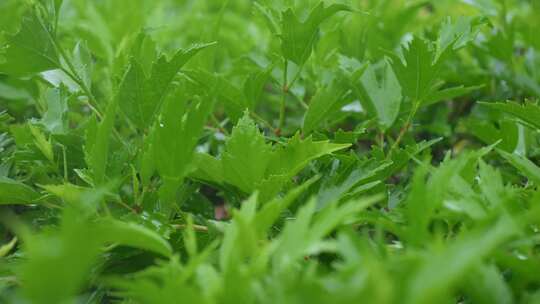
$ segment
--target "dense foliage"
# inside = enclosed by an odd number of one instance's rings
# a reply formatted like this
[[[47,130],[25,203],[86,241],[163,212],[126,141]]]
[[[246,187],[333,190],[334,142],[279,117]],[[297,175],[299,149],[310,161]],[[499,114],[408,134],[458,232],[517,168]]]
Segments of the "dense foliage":
[[[316,0],[232,0],[0,0],[0,303],[540,303],[540,79],[540,0],[435,0],[431,1],[367,0],[320,1]]]

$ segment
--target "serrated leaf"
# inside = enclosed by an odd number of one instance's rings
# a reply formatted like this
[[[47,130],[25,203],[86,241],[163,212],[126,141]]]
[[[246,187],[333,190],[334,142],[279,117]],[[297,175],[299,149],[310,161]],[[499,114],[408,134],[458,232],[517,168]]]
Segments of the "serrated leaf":
[[[411,42],[405,47],[401,47],[402,55],[393,55],[393,68],[398,78],[402,88],[404,96],[409,99],[411,109],[414,112],[422,105],[430,104],[447,96],[451,96],[461,93],[459,89],[455,88],[448,91],[438,92],[438,89],[442,83],[437,82],[442,65],[444,61],[450,54],[463,47],[475,38],[479,30],[479,26],[483,23],[482,19],[475,18],[461,17],[454,23],[448,18],[441,28],[437,42],[433,43],[417,36],[414,36]]]
[[[30,187],[22,183],[7,177],[0,177],[0,205],[9,204],[28,204],[32,203],[40,197],[39,193]]]
[[[446,296],[448,291],[457,283],[456,281],[468,271],[472,266],[498,247],[501,243],[517,232],[515,224],[508,218],[503,218],[495,222],[491,227],[484,229],[478,229],[465,234],[441,252],[435,252],[427,257],[410,283],[406,298],[405,303],[429,303],[438,302]]]
[[[272,166],[268,166],[267,175],[285,175],[291,177],[296,174],[311,161],[324,155],[350,147],[350,144],[335,144],[328,141],[313,141],[311,136],[303,140],[300,139],[300,135],[297,133],[284,145],[276,149],[270,160]]]
[[[273,249],[273,259],[275,266],[279,268],[287,266],[304,255],[309,253],[308,250],[339,225],[347,218],[377,202],[381,199],[381,196],[374,196],[361,199],[349,201],[339,206],[335,203],[328,206],[319,212],[318,216],[314,217],[316,210],[316,200],[311,200],[298,211],[295,221],[288,222],[285,226]]]
[[[62,86],[58,88],[51,88],[46,91],[44,97],[47,104],[47,109],[42,118],[39,122],[43,125],[48,132],[52,134],[63,134],[68,131],[67,118],[67,113],[68,109],[67,102],[68,94],[66,88]]]
[[[480,30],[480,26],[485,23],[485,19],[478,17],[460,16],[454,21],[449,17],[444,21],[439,32],[439,36],[437,42],[437,48],[435,58],[437,61],[449,47],[454,51],[463,47],[474,40]]]
[[[73,50],[72,58],[73,66],[78,77],[79,77],[86,87],[90,89],[92,87],[92,83],[93,61],[92,56],[85,42],[78,42],[75,46]]]
[[[243,90],[245,101],[245,105],[248,109],[253,110],[260,100],[261,95],[265,85],[268,81],[270,77],[272,70],[274,66],[271,63],[267,68],[256,71],[248,75],[244,83]]]
[[[213,74],[207,71],[198,69],[194,70],[186,71],[187,75],[192,78],[206,90],[215,91],[220,98],[222,104],[223,104],[226,113],[233,122],[237,122],[242,116],[248,105],[245,99],[243,92],[232,84],[224,77],[221,75]],[[219,91],[215,89],[219,87]]]
[[[190,59],[200,51],[214,44],[213,43],[196,45],[184,50],[180,50],[169,60],[163,55],[159,56],[152,66],[150,75],[146,75],[143,67],[137,59],[132,59],[129,67],[121,83],[118,95],[119,105],[122,110],[139,128],[144,130],[148,128],[152,122],[160,108],[163,101],[167,94],[173,79],[178,72],[187,62]]]
[[[279,30],[277,18],[273,13],[274,11],[258,2],[254,2],[253,4],[256,11],[260,13],[264,19],[268,27],[273,34],[278,34]]]
[[[467,120],[465,124],[470,133],[478,138],[485,143],[490,145],[495,143],[501,139],[500,147],[508,152],[513,152],[518,144],[519,133],[519,128],[515,121],[506,120],[502,120],[498,123],[499,127],[497,128],[493,123],[489,121],[471,118],[472,119]]]
[[[482,84],[478,86],[470,86],[468,87],[464,86],[460,86],[443,89],[433,93],[427,97],[424,103],[425,106],[432,105],[442,101],[455,99],[454,98],[466,95],[483,87]]]
[[[436,60],[435,55],[428,41],[416,36],[413,39],[406,48],[402,48],[403,56],[403,60],[398,56],[394,56],[392,66],[402,88],[403,95],[409,99],[413,106],[413,109],[417,107],[430,95],[434,92],[437,78],[439,73],[440,65],[440,61]]]
[[[291,181],[291,176],[284,174],[279,175],[270,175],[265,177],[261,182],[256,185],[256,190],[258,193],[258,201],[263,204],[273,199],[278,196],[281,190]]]
[[[193,158],[196,169],[192,175],[193,178],[214,182],[221,185],[224,181],[222,164],[221,160],[217,159],[209,154],[203,153],[195,153]]]
[[[145,75],[151,75],[152,71],[152,67],[154,62],[159,55],[155,41],[145,31],[141,31],[143,32],[139,33],[131,49],[132,56],[131,60],[135,61],[139,63],[143,70]]]
[[[174,199],[174,192],[191,169],[191,162],[195,148],[207,119],[211,113],[214,105],[214,100],[213,95],[204,99],[200,97],[195,97],[190,101],[181,87],[176,89],[166,100],[157,123],[154,129],[153,152],[154,159],[157,170],[166,184],[164,190],[170,187],[169,191],[173,191],[164,195],[163,199],[165,204],[171,204]]]
[[[463,285],[467,295],[471,297],[471,300],[477,303],[509,304],[514,303],[512,291],[502,274],[495,265],[482,265],[482,264],[475,267],[469,274]],[[486,290],[491,290],[491,292],[482,292]]]
[[[75,204],[79,203],[83,200],[82,198],[84,191],[90,191],[90,188],[86,188],[82,187],[72,184],[60,184],[58,185],[42,185],[41,187],[46,191],[61,198],[65,201],[69,203]]]
[[[168,257],[172,255],[172,249],[169,243],[165,240],[157,233],[143,226],[134,223],[121,221],[116,219],[108,218],[99,221],[98,228],[99,233],[101,233],[103,240],[108,243],[111,243],[138,248],[151,251],[162,255]]]
[[[340,11],[347,11],[351,9],[347,6],[342,4],[332,4],[326,7],[322,0],[309,14],[305,20],[299,20],[294,11],[290,8],[281,13],[281,49],[284,57],[298,65],[303,65],[310,55],[315,44],[319,30],[320,24],[326,19]]]
[[[309,106],[304,116],[303,125],[302,126],[304,133],[308,134],[320,127],[320,124],[324,122],[328,116],[338,112],[347,100],[344,98],[344,94],[349,90],[344,79],[336,78],[328,85],[320,87],[310,101]]]
[[[450,186],[450,181],[461,172],[473,155],[467,155],[456,159],[445,161],[437,168],[431,172],[431,176],[427,179],[428,170],[425,166],[418,169],[414,175],[410,194],[406,201],[407,209],[405,213],[409,223],[408,232],[408,241],[412,244],[419,246],[424,240],[429,238],[428,227],[436,211],[443,203],[446,193]]]
[[[93,179],[94,185],[99,186],[105,182],[107,165],[108,164],[110,139],[112,135],[116,116],[117,105],[116,98],[108,105],[106,113],[102,120],[99,124],[94,120],[90,122],[86,135],[85,154],[85,158],[89,169],[91,170]]]
[[[364,104],[371,114],[376,117],[378,126],[384,131],[390,128],[395,121],[399,113],[402,99],[401,87],[390,65],[387,60],[384,60],[375,65],[369,65],[360,79],[361,86],[364,94]]]
[[[538,185],[540,185],[540,167],[524,156],[513,153],[509,153],[505,151],[501,150],[497,150],[498,153],[517,169],[518,169],[519,173],[526,177],[533,182]]]
[[[272,154],[271,146],[265,143],[265,139],[249,116],[247,111],[233,129],[232,133],[225,146],[225,149],[222,155],[222,164],[224,172],[224,179],[229,183],[236,186],[241,190],[247,193],[251,193],[255,189],[257,184],[263,180],[270,161],[270,157]]]
[[[177,179],[180,180],[186,173],[196,145],[208,116],[211,112],[213,107],[213,99],[204,100],[198,98],[191,102],[179,92],[174,94],[166,101],[155,131],[154,150],[158,172],[165,178]]]
[[[288,208],[295,200],[300,195],[320,177],[316,176],[301,185],[295,188],[290,191],[283,197],[275,198],[267,203],[265,203],[261,209],[257,214],[255,220],[257,227],[258,232],[263,236],[267,231],[278,218],[280,214]]]
[[[196,159],[197,170],[193,172],[192,177],[218,184],[226,183],[234,186],[246,193],[251,193],[256,190],[260,190],[259,201],[265,202],[274,197],[283,187],[295,175],[311,161],[324,155],[347,148],[351,144],[335,144],[328,141],[313,141],[311,137],[301,141],[299,133],[284,144],[278,147],[273,147],[265,142],[264,137],[246,112],[244,116],[233,129],[231,136],[226,143],[220,160],[206,154],[197,154]]]
[[[317,194],[317,208],[321,209],[336,201],[340,201],[353,191],[361,189],[362,185],[368,184],[368,187],[374,186],[381,182],[377,180],[373,181],[374,184],[369,185],[369,182],[382,171],[393,164],[390,162],[383,162],[377,166],[366,171],[365,169],[355,169],[344,179],[338,179],[338,181],[334,183],[326,182],[319,190]]]
[[[15,76],[22,76],[42,72],[60,67],[60,62],[59,55],[53,40],[53,35],[50,31],[49,27],[37,16],[35,12],[31,12],[23,17],[20,30],[14,35],[7,38],[7,48],[5,53],[6,61],[0,64],[0,71]]]
[[[114,184],[107,184],[94,188],[83,187],[68,183],[62,184],[40,185],[45,191],[62,199],[62,201],[66,203],[66,206],[77,210],[83,214],[94,214],[97,209],[99,204],[110,194]]]
[[[52,163],[54,163],[54,154],[52,146],[51,140],[46,138],[45,134],[36,126],[32,125],[28,125],[30,131],[33,136],[33,142],[46,158],[48,160]]]
[[[480,104],[489,108],[496,109],[502,111],[520,119],[523,121],[539,130],[540,130],[540,106],[531,102],[527,102],[523,104],[519,104],[515,102],[509,101],[505,103],[501,102],[494,103],[484,102],[480,102]]]
[[[91,268],[100,251],[102,243],[96,232],[95,226],[86,218],[69,208],[64,210],[60,228],[33,234],[27,233],[23,235],[25,255],[25,260],[17,269],[18,276],[26,283],[20,291],[20,295],[27,301],[34,303],[72,303],[89,276]]]

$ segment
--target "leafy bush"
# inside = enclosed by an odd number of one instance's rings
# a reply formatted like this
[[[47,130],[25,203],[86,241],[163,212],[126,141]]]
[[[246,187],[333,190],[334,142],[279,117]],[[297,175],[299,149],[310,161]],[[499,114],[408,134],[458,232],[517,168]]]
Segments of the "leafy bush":
[[[533,0],[408,1],[392,0],[340,1],[99,0],[1,0],[0,37],[0,303],[359,303],[540,303],[540,105],[536,102],[540,94],[540,2]]]

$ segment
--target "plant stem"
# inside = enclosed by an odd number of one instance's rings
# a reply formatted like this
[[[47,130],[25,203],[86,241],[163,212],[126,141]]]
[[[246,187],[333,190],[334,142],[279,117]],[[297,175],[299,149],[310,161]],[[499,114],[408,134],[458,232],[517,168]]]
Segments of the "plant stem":
[[[288,63],[287,59],[284,59],[283,79],[282,88],[282,96],[280,108],[278,129],[277,127],[276,132],[280,133],[284,125],[285,119],[285,104],[286,98],[289,88],[287,82],[288,67]]]
[[[103,115],[100,110],[98,105],[97,100],[93,95],[91,91],[81,78],[77,75],[76,70],[73,64],[63,48],[59,44],[52,36],[50,38],[55,48],[63,59],[69,69],[64,68],[60,63],[59,65],[61,70],[77,84],[81,89],[88,99],[86,102],[87,106],[95,113],[97,117],[101,120],[103,119]],[[113,133],[117,138],[125,147],[130,147],[121,136],[115,128],[113,128]],[[91,101],[95,102],[93,105]]]
[[[377,144],[380,146],[381,150],[384,150],[384,137],[385,135],[383,131],[380,131],[377,135],[376,140],[377,138]]]
[[[100,120],[103,119],[103,116],[99,109],[90,102],[90,100],[94,98],[87,94],[92,94],[88,91],[88,88],[83,88],[84,85],[80,79],[71,72],[65,68],[64,67],[60,67],[61,72],[62,71],[80,87],[84,94],[85,95],[87,96],[88,100],[85,101],[85,103],[96,115]]]
[[[64,49],[61,47],[56,39],[56,36],[47,31],[49,38],[53,45],[55,49],[64,60],[69,69],[63,68],[62,64],[60,59],[57,63],[59,68],[80,87],[89,100],[86,102],[92,111],[101,119],[102,115],[99,110],[99,107],[91,104],[90,100],[92,99],[96,101],[88,87],[84,83],[77,75],[74,66],[71,62]],[[45,26],[41,20],[41,18],[38,18],[41,26],[45,28]]]
[[[392,145],[389,151],[388,152],[387,159],[391,159],[390,158],[394,150],[398,147],[404,136],[409,129],[411,125],[412,119],[414,116],[416,112],[418,107],[414,105],[414,107],[409,114],[404,124],[400,130],[400,131],[396,140]]]
[[[299,66],[297,71],[291,82],[288,84],[288,88],[291,88],[299,77],[303,69],[304,65],[305,64],[303,64]]]
[[[212,120],[215,125],[217,130],[227,136],[229,136],[230,135],[228,131],[222,126],[220,121],[219,121],[215,115],[216,114],[212,114],[211,117]]]
[[[87,104],[96,114],[101,120],[102,116],[100,111],[99,106],[96,99],[93,95],[91,91],[81,78],[76,74],[76,70],[73,64],[65,52],[65,50],[59,46],[55,40],[56,47],[58,51],[64,60],[69,70],[68,70],[61,66],[61,70],[69,76],[73,81],[77,83],[77,84],[88,98]]]
[[[63,156],[63,166],[64,182],[67,183],[68,181],[68,175],[67,160],[66,149],[64,145],[61,145]]]
[[[250,115],[254,118],[262,123],[267,127],[273,132],[276,133],[277,131],[270,123],[260,116],[254,112],[250,112]]]
[[[208,228],[209,227],[200,225],[194,224],[193,223],[193,228],[195,231],[204,232],[208,232]],[[172,225],[174,229],[184,229],[188,226],[185,224],[174,224],[176,225]]]

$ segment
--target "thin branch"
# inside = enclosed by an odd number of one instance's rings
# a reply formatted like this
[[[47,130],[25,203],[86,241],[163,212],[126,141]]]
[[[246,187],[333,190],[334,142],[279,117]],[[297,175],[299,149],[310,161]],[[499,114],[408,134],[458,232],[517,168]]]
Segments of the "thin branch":
[[[278,127],[275,131],[278,136],[284,126],[285,116],[285,106],[286,98],[289,88],[287,82],[288,67],[288,63],[287,59],[284,59],[283,79],[282,86],[282,97],[280,107],[279,118],[279,122]]]
[[[207,226],[205,226],[193,224],[192,226],[195,231],[204,232],[208,232],[208,230],[209,230]],[[178,230],[187,228],[188,226],[185,224],[175,224],[177,225],[172,225],[173,228]]]

